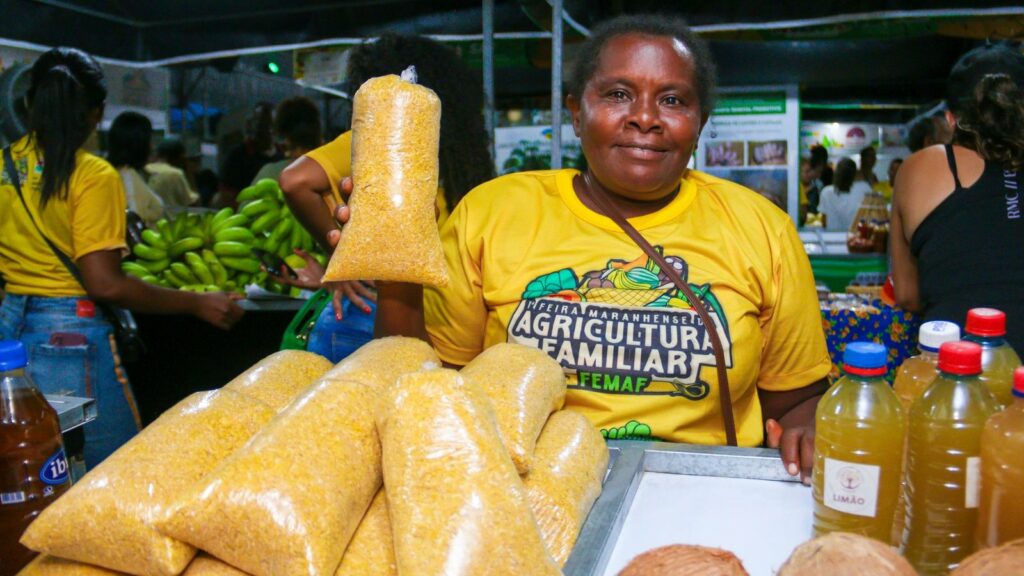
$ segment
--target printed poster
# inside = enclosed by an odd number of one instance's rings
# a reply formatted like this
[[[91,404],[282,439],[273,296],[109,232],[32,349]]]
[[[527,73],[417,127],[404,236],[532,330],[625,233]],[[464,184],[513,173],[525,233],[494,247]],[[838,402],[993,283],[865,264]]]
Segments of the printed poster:
[[[797,86],[778,87],[730,88],[722,91],[717,105],[703,131],[697,153],[697,168],[716,176],[738,183],[754,190],[771,200],[796,221],[798,213],[799,159],[799,99]]]

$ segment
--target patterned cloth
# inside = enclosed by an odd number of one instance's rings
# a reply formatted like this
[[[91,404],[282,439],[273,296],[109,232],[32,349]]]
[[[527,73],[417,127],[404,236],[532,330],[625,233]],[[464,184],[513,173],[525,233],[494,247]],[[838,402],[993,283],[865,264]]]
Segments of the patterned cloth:
[[[917,348],[916,336],[922,321],[920,317],[910,312],[886,304],[876,298],[867,306],[861,306],[854,309],[822,309],[822,315],[827,345],[833,364],[832,379],[836,379],[839,375],[843,351],[847,343],[858,341],[871,341],[885,345],[888,351],[888,372],[886,377],[891,383],[894,378],[896,371],[905,359],[918,353]]]

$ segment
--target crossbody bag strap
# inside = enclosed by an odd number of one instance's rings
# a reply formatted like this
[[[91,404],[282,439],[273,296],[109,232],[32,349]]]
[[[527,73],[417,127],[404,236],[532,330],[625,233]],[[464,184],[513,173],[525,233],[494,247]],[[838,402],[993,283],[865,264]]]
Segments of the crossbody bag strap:
[[[737,446],[737,438],[731,396],[726,367],[724,347],[716,326],[702,301],[697,297],[689,286],[665,259],[628,221],[606,196],[590,192],[589,186],[585,185],[581,187],[586,196],[593,201],[605,216],[609,217],[614,222],[662,269],[677,288],[684,294],[710,334],[719,386],[720,405],[726,437],[727,446]]]
[[[10,146],[6,146],[3,151],[5,167],[8,176],[29,218],[41,237],[51,249],[54,254],[61,262],[80,285],[85,286],[80,271],[68,255],[59,249],[45,234],[35,219],[25,200],[20,183],[20,178],[16,168]]]

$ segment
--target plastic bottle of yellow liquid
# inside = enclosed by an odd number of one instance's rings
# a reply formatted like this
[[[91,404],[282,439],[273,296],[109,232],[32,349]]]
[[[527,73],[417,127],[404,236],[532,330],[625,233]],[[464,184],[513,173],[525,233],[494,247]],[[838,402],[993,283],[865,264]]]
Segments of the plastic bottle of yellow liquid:
[[[897,397],[885,379],[887,356],[886,348],[880,344],[854,341],[845,348],[843,358],[844,377],[829,389],[819,403],[816,412],[816,431],[813,478],[814,516],[814,531],[816,536],[836,531],[851,532],[889,543],[899,491],[903,459],[903,442],[893,441],[904,437],[906,423],[904,412]]]
[[[1021,359],[1005,339],[1006,331],[1006,318],[1003,312],[990,308],[976,308],[969,311],[967,317],[964,340],[975,342],[982,346],[982,379],[1002,405],[1008,405],[1013,402],[1012,390],[1014,369],[1021,365]]]
[[[959,341],[942,344],[939,355],[939,375],[911,407],[906,483],[906,518],[902,542],[904,556],[922,576],[945,575],[973,550],[979,500],[981,436],[985,421],[1001,407],[980,379],[982,348],[976,343]]]
[[[917,399],[938,375],[938,350],[943,343],[960,340],[960,329],[956,324],[944,321],[932,321],[923,324],[919,331],[918,345],[920,353],[905,360],[897,371],[893,387],[903,406],[908,417],[912,403]]]
[[[1024,538],[1024,498],[1020,498],[1020,491],[1024,484],[1024,367],[1018,367],[1014,373],[1013,402],[1003,411],[995,414],[986,422],[981,441],[981,492],[976,535],[977,549],[999,545],[1014,539]]]
[[[960,340],[960,329],[956,324],[944,321],[932,321],[923,323],[919,331],[918,345],[920,353],[905,360],[897,372],[893,388],[903,407],[908,421],[911,406],[938,375],[938,350],[943,343]],[[892,530],[892,543],[898,546],[901,539],[904,525],[905,501],[905,489],[901,481],[901,488]]]

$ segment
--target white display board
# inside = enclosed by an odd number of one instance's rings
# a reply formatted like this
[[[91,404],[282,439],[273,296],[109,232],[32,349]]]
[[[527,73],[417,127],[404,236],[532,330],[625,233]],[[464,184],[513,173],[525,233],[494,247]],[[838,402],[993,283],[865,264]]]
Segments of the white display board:
[[[721,90],[718,103],[703,131],[697,153],[696,165],[698,169],[753,189],[772,200],[796,220],[798,212],[799,160],[799,99],[797,86],[776,86],[772,87],[726,88]]]

